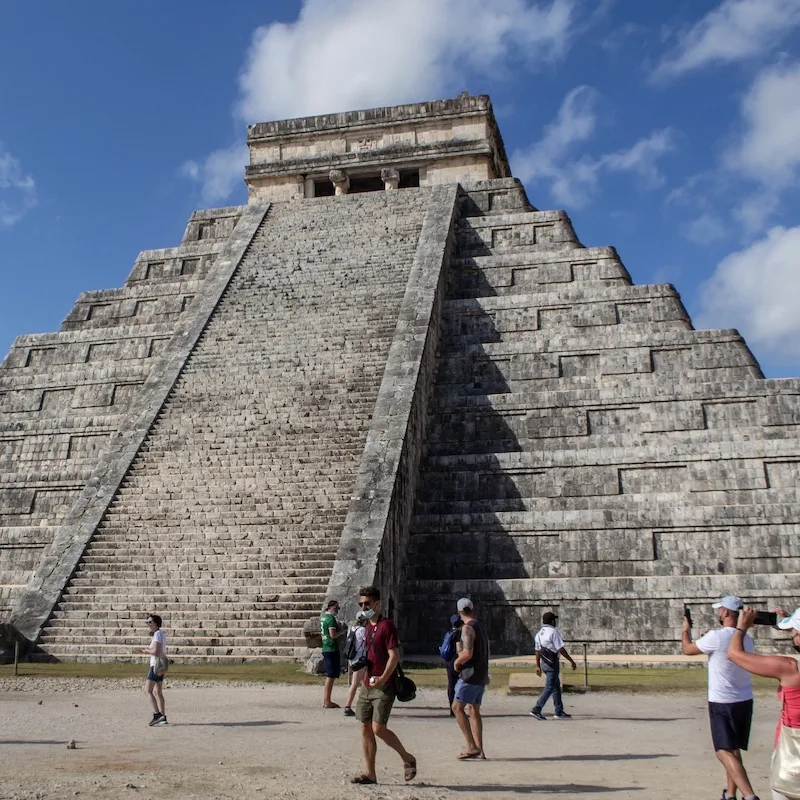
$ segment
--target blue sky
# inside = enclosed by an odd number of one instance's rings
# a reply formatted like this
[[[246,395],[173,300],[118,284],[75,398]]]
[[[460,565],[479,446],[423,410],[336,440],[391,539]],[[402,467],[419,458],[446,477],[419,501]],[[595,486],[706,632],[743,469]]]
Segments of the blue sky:
[[[515,174],[524,180],[531,200],[539,208],[566,208],[584,245],[616,245],[635,281],[675,283],[698,327],[738,327],[770,377],[800,374],[800,0],[491,0],[291,0],[221,4],[207,0],[136,3],[58,2],[28,3],[0,0],[0,356],[18,334],[57,330],[80,291],[121,286],[139,250],[176,245],[192,209],[244,202],[243,141],[247,122],[453,96],[464,90],[491,95]]]

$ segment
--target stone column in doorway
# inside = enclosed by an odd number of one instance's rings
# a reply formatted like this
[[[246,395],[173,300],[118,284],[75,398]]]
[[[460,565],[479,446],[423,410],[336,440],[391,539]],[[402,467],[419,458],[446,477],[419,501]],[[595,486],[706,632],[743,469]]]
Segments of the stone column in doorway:
[[[304,198],[315,198],[315,186],[313,178],[307,175],[304,180]]]
[[[344,170],[337,169],[332,169],[329,174],[329,178],[334,185],[335,195],[339,196],[348,193],[350,184],[349,177]]]
[[[397,190],[399,186],[400,175],[398,170],[393,168],[385,168],[381,170],[381,178],[384,182],[385,190]]]

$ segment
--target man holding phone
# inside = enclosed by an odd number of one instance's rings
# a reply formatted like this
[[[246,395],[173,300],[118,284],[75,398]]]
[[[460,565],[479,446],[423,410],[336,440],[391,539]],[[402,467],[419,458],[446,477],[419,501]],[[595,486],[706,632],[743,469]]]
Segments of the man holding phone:
[[[722,794],[722,800],[734,800],[738,787],[744,800],[758,800],[753,790],[742,761],[741,751],[748,747],[753,708],[753,693],[749,674],[727,658],[727,651],[736,630],[739,612],[744,606],[743,600],[735,596],[727,596],[711,605],[717,612],[721,630],[710,630],[694,644],[691,638],[691,620],[688,614],[684,617],[682,632],[682,650],[685,655],[708,655],[708,702],[712,739],[716,756],[726,770],[727,785]],[[753,639],[745,633],[743,645],[746,652],[754,652]]]

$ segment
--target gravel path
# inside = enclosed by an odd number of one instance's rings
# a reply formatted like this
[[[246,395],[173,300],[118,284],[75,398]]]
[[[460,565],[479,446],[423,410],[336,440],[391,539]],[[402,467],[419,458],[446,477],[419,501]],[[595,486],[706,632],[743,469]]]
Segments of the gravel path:
[[[165,691],[170,726],[148,728],[150,711],[137,680],[17,678],[0,681],[0,798],[205,798],[264,798],[330,800],[392,798],[396,800],[451,800],[455,798],[508,798],[521,793],[568,799],[605,798],[718,797],[723,785],[722,772],[711,752],[704,696],[606,694],[566,695],[574,720],[538,722],[527,715],[531,699],[489,692],[484,707],[488,762],[458,762],[455,758],[463,742],[456,725],[447,713],[442,691],[421,691],[413,704],[396,704],[391,725],[420,763],[417,781],[404,784],[399,758],[380,743],[378,753],[379,787],[351,787],[347,779],[361,769],[359,725],[338,711],[321,709],[321,690],[316,687],[172,680]],[[773,697],[759,697],[751,745],[746,761],[756,789],[766,798],[769,754],[778,707]],[[74,751],[65,747],[70,738],[77,742]],[[341,686],[334,699],[344,699]]]

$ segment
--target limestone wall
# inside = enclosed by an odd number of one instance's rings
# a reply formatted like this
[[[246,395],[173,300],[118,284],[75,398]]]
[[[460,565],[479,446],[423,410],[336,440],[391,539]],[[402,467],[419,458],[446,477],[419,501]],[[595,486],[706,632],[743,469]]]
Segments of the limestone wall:
[[[510,208],[503,183],[491,181],[467,193],[458,230],[459,251],[451,266],[427,448],[419,479],[404,600],[404,635],[410,650],[432,652],[458,597],[467,593],[478,601],[498,652],[529,652],[543,611],[555,610],[568,638],[588,642],[593,651],[672,652],[677,646],[684,604],[691,606],[700,627],[714,624],[710,602],[732,592],[763,608],[776,604],[793,609],[800,600],[794,574],[800,547],[800,379],[764,380],[757,362],[736,331],[696,331],[672,285],[634,286],[613,248],[582,248],[563,212],[530,212],[518,196],[519,209]]]

